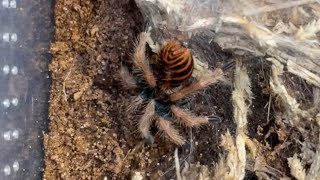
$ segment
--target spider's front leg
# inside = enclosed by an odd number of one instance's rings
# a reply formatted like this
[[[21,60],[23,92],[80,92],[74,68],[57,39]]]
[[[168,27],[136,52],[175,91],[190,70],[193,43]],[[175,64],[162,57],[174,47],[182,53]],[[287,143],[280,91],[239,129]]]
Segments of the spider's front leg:
[[[120,72],[120,76],[122,80],[122,83],[126,89],[134,89],[139,88],[139,86],[132,74],[129,71],[127,67],[123,66],[121,66]],[[127,110],[126,110],[128,113],[133,112],[140,107],[144,100],[142,96],[140,95],[139,95],[131,98],[130,103],[128,106]]]
[[[200,90],[209,86],[215,83],[223,76],[223,72],[222,69],[218,68],[213,71],[208,71],[208,73],[204,74],[198,81],[194,83],[189,86],[183,88],[171,94],[170,97],[171,101],[177,101]]]
[[[122,82],[123,83],[125,88],[130,89],[134,89],[138,87],[138,86],[133,76],[129,71],[127,67],[123,66],[121,66],[120,71],[120,75]]]
[[[133,60],[136,67],[142,71],[143,75],[150,87],[154,88],[157,84],[156,83],[156,79],[154,76],[150,67],[150,65],[145,53],[146,53],[146,46],[149,41],[150,41],[150,37],[149,33],[145,32],[142,32],[139,36],[137,41],[135,45],[135,50],[133,56]]]
[[[183,88],[175,92],[170,95],[170,100],[174,102],[179,100],[185,97],[195,93],[200,90],[205,88],[216,83],[224,76],[224,72],[228,69],[234,66],[234,61],[232,61],[228,63],[223,67],[221,68],[216,68],[216,69],[212,71],[208,69],[201,73],[202,75],[197,81],[189,86]]]

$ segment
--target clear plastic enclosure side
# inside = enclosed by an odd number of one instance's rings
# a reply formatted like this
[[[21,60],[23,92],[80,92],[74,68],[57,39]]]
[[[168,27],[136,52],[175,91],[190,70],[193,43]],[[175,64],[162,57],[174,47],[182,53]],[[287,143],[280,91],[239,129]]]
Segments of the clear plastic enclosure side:
[[[50,43],[53,37],[53,1],[47,0],[35,0],[31,1],[15,0],[0,0],[0,106],[0,179],[6,180],[21,179],[41,179],[44,163],[43,159],[44,155],[43,150],[43,132],[46,131],[48,122],[48,103],[50,83],[50,75],[48,71],[48,65],[51,59],[49,52]]]

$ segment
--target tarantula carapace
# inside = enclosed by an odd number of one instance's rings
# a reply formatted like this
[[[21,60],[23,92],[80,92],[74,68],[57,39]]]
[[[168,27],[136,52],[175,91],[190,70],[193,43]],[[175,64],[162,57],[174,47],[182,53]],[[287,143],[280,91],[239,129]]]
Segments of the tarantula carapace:
[[[155,121],[158,129],[175,144],[180,145],[184,144],[186,140],[181,136],[179,132],[174,126],[174,122],[187,127],[199,127],[208,123],[212,120],[217,118],[217,116],[196,116],[187,110],[180,107],[182,99],[203,89],[217,82],[223,75],[223,69],[217,68],[213,71],[207,68],[200,67],[198,62],[191,54],[190,50],[183,46],[179,41],[173,40],[168,41],[161,46],[152,56],[148,56],[146,49],[147,45],[152,46],[152,41],[149,32],[142,32],[139,36],[135,47],[133,57],[134,67],[133,71],[140,72],[136,75],[129,73],[128,69],[124,67],[121,68],[121,77],[128,87],[137,88],[140,93],[133,101],[128,109],[130,112],[144,103],[147,102],[144,112],[139,121],[138,128],[143,137],[150,143],[153,143],[153,137],[149,130]],[[195,75],[195,79],[190,77]],[[191,81],[188,85],[185,83]]]

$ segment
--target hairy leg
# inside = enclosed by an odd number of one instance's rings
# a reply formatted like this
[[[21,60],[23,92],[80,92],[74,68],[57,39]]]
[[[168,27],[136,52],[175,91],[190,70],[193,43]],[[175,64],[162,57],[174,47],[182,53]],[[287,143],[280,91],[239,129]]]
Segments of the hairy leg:
[[[197,116],[193,115],[189,112],[182,109],[176,106],[172,105],[171,108],[171,110],[174,115],[178,120],[180,123],[188,127],[199,127],[203,125],[208,124],[211,119],[210,117],[201,116]]]
[[[155,103],[152,99],[147,105],[145,109],[145,112],[140,119],[139,122],[138,128],[141,134],[146,140],[149,144],[152,144],[154,141],[154,139],[149,130],[153,120],[154,120],[155,112]]]
[[[144,76],[149,85],[149,86],[154,87],[156,86],[156,80],[150,68],[149,63],[147,59],[145,54],[146,52],[146,45],[148,41],[149,35],[147,32],[142,32],[139,36],[137,41],[135,45],[135,50],[133,55],[133,59],[136,67],[142,70]]]
[[[171,94],[170,97],[171,101],[176,101],[181,99],[185,97],[195,93],[200,90],[205,88],[213,84],[214,84],[220,80],[224,77],[224,73],[235,66],[235,61],[233,60],[231,60],[225,64],[220,68],[216,68],[216,69],[212,71],[206,68],[200,68],[200,77],[199,77],[197,82],[194,83],[187,87],[185,87]]]
[[[223,77],[223,73],[222,69],[218,68],[213,71],[208,71],[208,73],[204,74],[198,81],[194,83],[189,86],[183,88],[171,94],[170,97],[171,101],[176,101],[181,99],[187,96],[195,93],[200,90],[209,86],[215,83],[221,78]]]
[[[168,138],[174,143],[178,145],[182,145],[184,144],[186,140],[180,135],[178,130],[174,128],[174,127],[170,121],[163,118],[164,117],[159,117],[158,121],[157,119],[157,124],[158,128],[164,136]]]
[[[134,96],[130,101],[130,103],[126,111],[129,113],[132,112],[134,112],[140,107],[144,100],[143,99],[141,96]]]
[[[125,88],[132,89],[137,88],[137,85],[135,80],[132,75],[132,73],[131,75],[127,67],[123,66],[121,66],[120,72],[120,76],[124,85],[125,85]]]

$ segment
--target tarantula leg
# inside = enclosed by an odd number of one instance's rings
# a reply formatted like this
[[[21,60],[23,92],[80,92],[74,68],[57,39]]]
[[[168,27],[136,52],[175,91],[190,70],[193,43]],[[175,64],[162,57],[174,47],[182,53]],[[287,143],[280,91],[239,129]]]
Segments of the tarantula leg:
[[[162,134],[169,138],[172,142],[178,145],[182,145],[185,144],[186,140],[180,135],[178,130],[173,127],[172,122],[169,121],[160,116],[158,120],[157,121],[157,126],[159,130],[160,130]]]
[[[181,99],[198,91],[211,85],[215,83],[221,78],[222,78],[224,73],[223,73],[222,69],[218,68],[213,71],[207,71],[209,72],[205,74],[196,82],[171,94],[170,97],[171,101],[176,101]]]
[[[139,36],[135,46],[135,49],[133,57],[134,62],[136,66],[137,67],[142,70],[144,76],[146,80],[151,87],[155,87],[156,85],[156,80],[151,70],[145,54],[146,52],[146,45],[148,41],[149,36],[147,32],[142,32]]]
[[[137,88],[137,84],[134,78],[130,73],[127,67],[123,66],[121,66],[120,72],[120,76],[126,88],[128,88],[132,89]]]
[[[153,144],[154,140],[153,136],[151,135],[150,130],[149,130],[153,120],[154,120],[155,112],[155,103],[152,99],[147,105],[145,109],[145,112],[140,119],[139,122],[138,128],[141,134],[146,140],[148,144]]]
[[[129,105],[126,111],[128,112],[132,112],[137,110],[137,107],[138,109],[143,102],[145,100],[139,95],[140,96],[135,96]]]
[[[174,115],[179,121],[182,124],[188,127],[198,127],[209,123],[210,119],[211,121],[210,117],[200,116],[196,116],[191,114],[191,113],[184,110],[176,106],[172,105],[171,108],[171,110]]]

